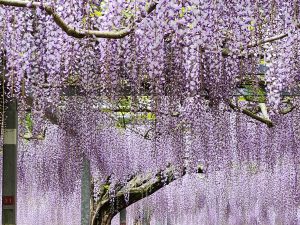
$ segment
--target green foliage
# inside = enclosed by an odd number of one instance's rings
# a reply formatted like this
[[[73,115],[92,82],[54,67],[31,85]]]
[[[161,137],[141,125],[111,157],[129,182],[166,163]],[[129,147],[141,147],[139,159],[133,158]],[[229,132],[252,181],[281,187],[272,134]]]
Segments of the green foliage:
[[[122,11],[122,15],[127,19],[131,19],[129,18],[133,17],[134,14],[133,13],[130,9],[126,9]]]
[[[27,113],[25,119],[25,124],[26,130],[28,133],[32,133],[33,128],[33,124],[31,116],[31,113]]]
[[[184,17],[186,10],[186,8],[184,7],[182,7],[180,12],[179,15],[180,18]]]
[[[125,97],[124,97],[120,99],[119,98],[117,105],[121,112],[126,112],[130,111],[131,108],[132,98],[129,96]]]
[[[254,31],[255,29],[255,22],[253,19],[251,22],[250,20],[250,25],[248,27],[249,32],[250,31]]]
[[[32,136],[33,127],[33,123],[30,111],[29,113],[27,113],[23,122],[26,130],[24,136],[25,139],[31,138]]]
[[[90,15],[92,17],[100,17],[104,15],[106,10],[108,9],[108,5],[109,1],[105,0],[103,2],[102,0],[99,6],[95,5],[91,5],[92,7],[92,9]]]
[[[182,7],[179,13],[179,18],[182,18],[189,13],[195,8],[198,6],[194,5],[192,6]]]
[[[151,108],[149,106],[151,102],[151,100],[149,96],[140,96],[136,99],[133,100],[130,96],[119,98],[116,104],[118,109],[116,113],[115,113],[117,117],[116,127],[119,128],[125,129],[129,125],[144,123],[150,123],[156,120],[156,115],[147,109]]]
[[[266,103],[267,99],[267,95],[265,79],[265,75],[263,74],[259,74],[254,77],[252,76],[254,75],[245,76],[242,81],[242,85],[241,83],[240,87],[242,90],[242,96],[240,96],[238,100],[241,101],[247,101],[261,103]],[[260,59],[258,63],[260,65],[266,66],[266,63],[264,59]]]
[[[265,103],[266,101],[266,93],[267,95],[265,88],[260,86],[254,85],[244,85],[243,90],[243,99],[247,100],[248,101],[261,103]]]

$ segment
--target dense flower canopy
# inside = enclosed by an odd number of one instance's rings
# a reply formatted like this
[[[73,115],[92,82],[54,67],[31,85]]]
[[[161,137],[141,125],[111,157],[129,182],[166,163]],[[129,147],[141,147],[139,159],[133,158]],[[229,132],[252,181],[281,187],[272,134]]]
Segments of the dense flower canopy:
[[[275,224],[292,224],[298,221],[299,201],[299,150],[300,136],[299,111],[294,111],[277,121],[280,125],[273,128],[268,128],[262,124],[258,124],[245,116],[208,110],[198,112],[197,117],[193,122],[193,133],[187,140],[185,135],[181,133],[176,136],[165,133],[158,138],[155,142],[147,140],[130,131],[124,132],[111,127],[109,119],[102,116],[94,117],[91,123],[98,123],[103,125],[102,130],[90,129],[88,137],[75,138],[64,130],[54,126],[49,126],[49,132],[44,141],[26,142],[20,143],[19,165],[19,178],[23,185],[19,187],[20,198],[19,215],[24,224],[31,224],[34,217],[27,209],[28,206],[41,205],[40,211],[34,213],[39,219],[45,223],[56,221],[57,211],[63,208],[64,218],[70,224],[78,224],[79,212],[76,207],[79,203],[80,172],[82,163],[78,155],[83,154],[90,158],[96,193],[100,184],[110,175],[112,183],[126,183],[127,178],[133,174],[154,174],[170,164],[175,165],[174,172],[180,174],[184,164],[188,169],[189,175],[158,192],[129,209],[129,218],[133,219],[143,215],[145,210],[150,210],[152,220],[163,222],[169,220],[171,224],[244,224]],[[193,170],[199,164],[206,173],[193,175]],[[112,185],[111,194],[112,200],[115,193]],[[80,127],[85,123],[77,121]],[[42,203],[43,198],[49,205]],[[113,207],[119,203],[111,203]]]
[[[98,95],[114,98],[121,95],[134,96],[144,95],[151,96],[158,106],[161,96],[169,96],[173,104],[177,105],[188,97],[200,98],[207,97],[214,104],[231,98],[236,92],[236,87],[245,79],[249,79],[258,85],[261,79],[256,76],[260,71],[257,66],[262,63],[269,67],[262,81],[266,83],[268,104],[278,106],[280,99],[280,92],[298,84],[298,3],[291,1],[198,1],[132,1],[49,1],[33,2],[0,0],[1,10],[0,37],[2,60],[6,61],[7,78],[11,93],[18,96],[31,95],[34,99],[34,109],[40,110],[50,103],[57,106],[61,100],[61,94],[68,92],[70,85],[76,85],[82,93],[96,99]],[[112,38],[104,38],[91,31],[110,32]],[[23,7],[7,6],[10,2],[21,2]],[[73,34],[76,30],[84,35],[78,38]],[[63,27],[59,21],[70,29],[74,29],[73,33]],[[125,31],[125,35],[117,36],[120,31]],[[148,8],[154,5],[152,11]]]
[[[162,210],[179,217],[171,223],[178,224],[187,223],[188,219],[184,218],[183,211],[192,213],[193,223],[209,224],[209,219],[213,218],[215,224],[291,224],[296,224],[299,202],[298,177],[299,151],[299,114],[297,97],[299,88],[299,5],[297,1],[231,0],[162,0],[158,1],[128,0],[94,0],[46,1],[0,0],[0,51],[2,96],[18,98],[19,104],[20,130],[20,146],[18,173],[23,186],[18,189],[24,205],[31,204],[35,193],[52,205],[65,206],[70,202],[79,203],[78,193],[83,159],[88,158],[91,162],[92,173],[95,180],[95,190],[108,176],[113,184],[126,183],[127,179],[134,174],[154,174],[172,165],[175,175],[185,169],[189,175],[200,166],[206,174],[198,180],[191,176],[185,185],[197,188],[188,191],[177,208],[170,203],[182,190],[175,185],[157,194],[147,203],[149,207],[156,202],[161,206],[152,211],[157,220],[163,220]],[[23,224],[32,224],[25,209],[18,205]],[[50,215],[41,219],[40,224],[45,224],[53,219]],[[114,194],[112,184],[110,193],[113,200]],[[65,212],[68,216],[72,217],[72,212]],[[288,206],[288,210],[283,210],[282,206]]]

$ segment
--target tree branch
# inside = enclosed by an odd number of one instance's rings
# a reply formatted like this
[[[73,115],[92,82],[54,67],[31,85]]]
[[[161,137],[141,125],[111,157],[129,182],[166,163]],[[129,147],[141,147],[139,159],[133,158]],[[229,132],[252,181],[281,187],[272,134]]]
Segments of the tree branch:
[[[132,26],[119,30],[113,31],[106,31],[92,30],[78,29],[67,24],[55,11],[52,7],[47,4],[43,4],[43,5],[39,2],[34,2],[22,0],[0,0],[0,5],[12,6],[17,7],[32,8],[34,9],[40,7],[46,11],[50,15],[52,15],[53,19],[58,26],[68,35],[77,38],[83,38],[89,36],[94,36],[99,38],[118,39],[123,38],[129,35],[134,30]],[[250,44],[240,50],[248,48],[252,48],[266,43],[270,43],[275,41],[280,40],[288,36],[288,33],[285,33],[278,35]],[[155,10],[158,3],[154,2],[148,6],[146,10],[146,15],[142,15],[142,19]],[[300,24],[297,24],[296,27],[300,29]]]
[[[231,108],[236,111],[238,111],[256,120],[266,124],[269,127],[273,127],[274,125],[272,121],[259,116],[246,109],[241,109],[237,106],[236,106],[230,101],[228,102],[230,107]]]
[[[165,171],[159,171],[154,177],[150,174],[142,176],[134,176],[128,181],[127,185],[118,186],[117,188],[114,202],[116,202],[115,206],[111,206],[110,198],[108,194],[102,195],[102,197],[99,201],[93,218],[92,219],[92,225],[98,225],[109,224],[110,221],[116,214],[130,205],[152,194],[174,181],[180,178],[186,174],[186,168],[176,177],[172,167],[168,167]],[[204,173],[201,167],[197,167],[197,173]],[[129,194],[129,198],[126,203],[125,196],[127,194]]]
[[[134,30],[132,26],[119,30],[113,31],[106,31],[92,30],[78,29],[67,24],[55,11],[50,5],[46,4],[42,4],[39,2],[35,2],[20,0],[0,0],[0,5],[19,7],[35,9],[40,7],[41,9],[45,10],[48,14],[52,16],[55,23],[68,35],[77,38],[83,38],[88,36],[92,36],[100,38],[117,39],[123,38],[129,35]],[[158,3],[154,2],[154,3],[150,4],[148,8],[146,10],[146,14],[142,16],[142,19],[155,10]]]
[[[284,33],[284,34],[277,35],[270,38],[268,38],[264,40],[258,41],[254,43],[247,45],[246,49],[247,48],[251,48],[259,46],[267,43],[271,43],[275,41],[280,40],[286,37],[288,37],[288,33]],[[299,25],[296,27],[299,28]],[[246,48],[241,49],[243,50]]]

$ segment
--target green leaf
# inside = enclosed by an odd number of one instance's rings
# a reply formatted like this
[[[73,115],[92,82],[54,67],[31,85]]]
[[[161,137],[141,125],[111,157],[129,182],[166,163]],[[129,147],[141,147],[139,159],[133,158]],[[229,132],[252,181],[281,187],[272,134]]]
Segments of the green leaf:
[[[156,115],[153,113],[149,112],[148,114],[147,112],[147,119],[151,121],[151,120],[155,120],[156,119]]]
[[[184,15],[186,11],[185,7],[182,7],[179,15],[180,18],[184,17]]]
[[[95,16],[97,17],[101,17],[103,15],[102,11],[101,11],[95,10],[97,11],[94,11]]]

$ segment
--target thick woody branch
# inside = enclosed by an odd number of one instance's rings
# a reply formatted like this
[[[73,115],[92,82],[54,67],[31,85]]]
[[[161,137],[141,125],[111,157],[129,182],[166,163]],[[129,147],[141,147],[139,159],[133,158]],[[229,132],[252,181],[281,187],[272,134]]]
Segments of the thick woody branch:
[[[89,36],[97,37],[99,38],[118,39],[123,38],[127,36],[134,31],[133,26],[130,26],[126,28],[120,30],[112,31],[106,31],[79,29],[71,26],[66,23],[60,15],[55,12],[54,8],[47,4],[41,4],[40,2],[36,2],[20,0],[0,0],[0,5],[19,7],[36,9],[40,7],[41,9],[45,10],[48,14],[52,16],[55,23],[68,35],[77,38],[83,38]],[[158,3],[154,2],[146,9],[147,14],[143,16],[142,15],[142,19],[146,17],[148,13],[149,14],[156,9],[157,4]]]
[[[229,101],[229,103],[228,103],[231,109],[232,108],[234,110],[238,111],[256,120],[266,124],[269,127],[273,127],[274,125],[272,121],[268,119],[266,119],[257,115],[249,110],[241,108],[238,108],[240,107],[234,105],[233,103]]]
[[[40,2],[36,2],[21,0],[0,0],[0,5],[29,8],[36,8],[40,7],[45,10],[48,14],[52,16],[56,24],[66,33],[70,36],[77,38],[83,38],[89,36],[94,36],[99,38],[118,39],[125,37],[130,34],[134,30],[132,26],[119,30],[113,31],[104,31],[94,30],[78,29],[69,25],[62,19],[60,15],[58,15],[52,7],[46,4],[41,4]],[[242,48],[242,50],[246,48],[251,48],[259,46],[266,43],[270,43],[287,37],[289,33],[285,33],[278,35],[253,43],[247,45],[246,47]],[[146,15],[143,15],[141,19],[145,18],[145,17],[156,9],[157,4],[158,3],[154,2],[150,4],[146,10]],[[297,24],[296,27],[300,29],[300,24]]]
[[[111,220],[116,214],[130,205],[152,194],[174,181],[180,178],[186,174],[186,169],[176,176],[171,166],[164,171],[159,172],[153,176],[150,174],[142,176],[133,176],[128,182],[126,186],[122,185],[118,185],[116,189],[116,193],[114,201],[116,204],[111,208],[111,202],[108,193],[107,189],[106,192],[103,196],[103,190],[101,190],[101,198],[98,203],[94,216],[92,219],[92,225],[96,225],[109,224],[109,220]],[[203,170],[198,166],[196,173],[203,173]],[[126,195],[130,195],[128,201],[124,200]],[[109,185],[106,182],[105,186]],[[111,210],[113,207],[113,211]]]

